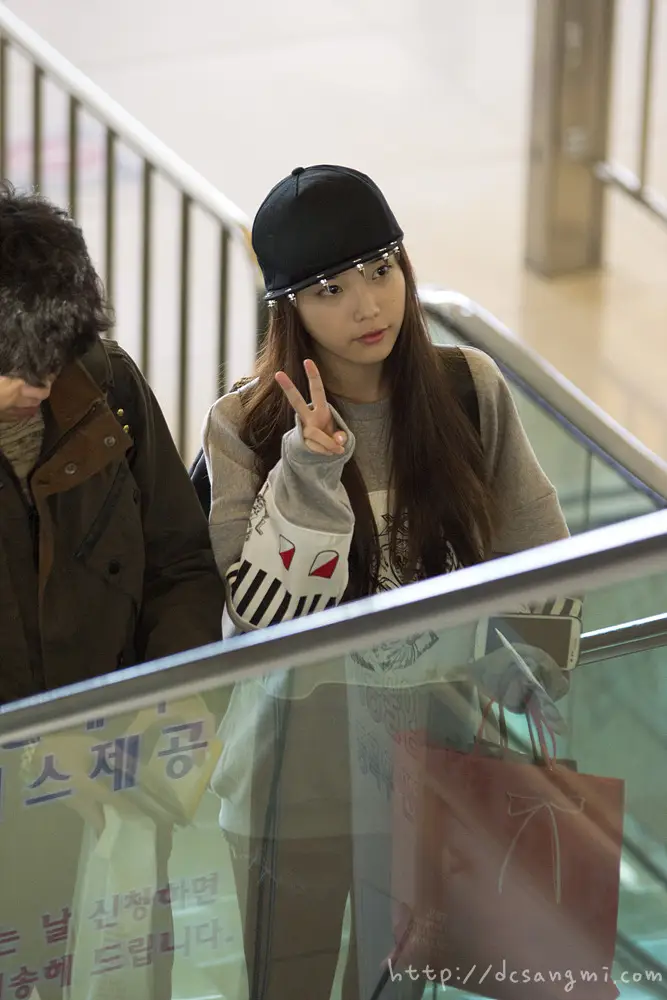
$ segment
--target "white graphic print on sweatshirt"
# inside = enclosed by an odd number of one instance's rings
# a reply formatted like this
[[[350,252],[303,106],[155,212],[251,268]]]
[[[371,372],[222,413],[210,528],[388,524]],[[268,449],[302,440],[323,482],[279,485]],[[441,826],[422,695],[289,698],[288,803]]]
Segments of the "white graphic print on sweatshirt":
[[[338,603],[344,594],[348,581],[348,562],[351,534],[322,532],[297,525],[287,520],[280,512],[275,502],[271,481],[267,480],[254,501],[241,558],[227,571],[228,593],[228,613],[235,625],[244,630],[260,628],[329,608]]]

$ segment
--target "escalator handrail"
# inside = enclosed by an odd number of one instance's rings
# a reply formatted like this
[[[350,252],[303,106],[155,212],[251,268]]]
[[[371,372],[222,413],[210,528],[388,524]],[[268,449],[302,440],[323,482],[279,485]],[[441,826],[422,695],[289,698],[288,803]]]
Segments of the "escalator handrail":
[[[281,671],[305,668],[394,640],[404,641],[407,635],[464,625],[530,602],[551,599],[557,594],[576,594],[667,570],[667,510],[663,510],[426,580],[208,646],[0,707],[0,741],[36,736],[86,722],[101,715],[109,717],[166,701],[220,688],[223,678],[229,686],[253,678],[270,679]]]
[[[582,634],[581,645],[580,665],[623,656],[667,645],[667,613],[606,627]]]
[[[517,381],[538,404],[566,424],[573,436],[580,438],[629,481],[644,492],[649,492],[662,507],[667,499],[667,463],[649,449],[537,353],[520,340],[491,313],[463,294],[439,288],[421,287],[419,293],[424,309],[455,332],[471,345],[490,355],[513,381]]]

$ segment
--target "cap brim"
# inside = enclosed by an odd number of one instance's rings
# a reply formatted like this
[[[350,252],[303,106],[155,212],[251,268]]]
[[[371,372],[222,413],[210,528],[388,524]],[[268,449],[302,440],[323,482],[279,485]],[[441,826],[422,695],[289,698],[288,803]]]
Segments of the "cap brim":
[[[392,253],[399,249],[403,238],[403,232],[399,236],[386,245],[329,267],[324,271],[292,284],[275,290],[267,291],[264,296],[264,301],[271,301],[289,294],[294,294],[325,279],[331,279],[357,265],[378,259],[385,253]]]

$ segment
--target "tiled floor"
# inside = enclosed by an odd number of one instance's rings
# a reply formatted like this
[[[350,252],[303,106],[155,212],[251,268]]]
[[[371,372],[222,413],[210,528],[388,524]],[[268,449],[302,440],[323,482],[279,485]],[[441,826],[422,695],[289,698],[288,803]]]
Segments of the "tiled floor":
[[[94,0],[11,0],[13,9],[251,215],[269,186],[296,164],[323,161],[350,163],[371,173],[383,186],[402,223],[422,281],[440,283],[468,293],[496,313],[608,411],[662,455],[667,457],[667,232],[619,195],[610,195],[607,264],[602,274],[550,283],[527,273],[521,263],[533,0],[409,0],[338,0],[328,3],[210,0],[118,0],[113,5]],[[613,134],[614,156],[632,167],[637,126],[643,0],[619,0],[618,60]],[[652,184],[667,193],[667,0],[658,0],[658,75],[653,126]]]

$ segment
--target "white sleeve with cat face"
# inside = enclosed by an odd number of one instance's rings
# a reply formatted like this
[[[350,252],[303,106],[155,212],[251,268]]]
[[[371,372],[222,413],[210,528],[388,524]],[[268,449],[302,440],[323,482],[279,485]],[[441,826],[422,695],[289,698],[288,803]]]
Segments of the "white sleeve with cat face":
[[[228,599],[222,633],[260,628],[329,608],[341,601],[348,584],[348,561],[354,526],[354,517],[341,477],[344,466],[354,450],[354,437],[339,418],[338,423],[347,431],[348,439],[344,454],[325,456],[312,453],[305,447],[299,423],[284,436],[281,457],[257,495],[250,513],[245,541],[240,557],[226,571]]]

